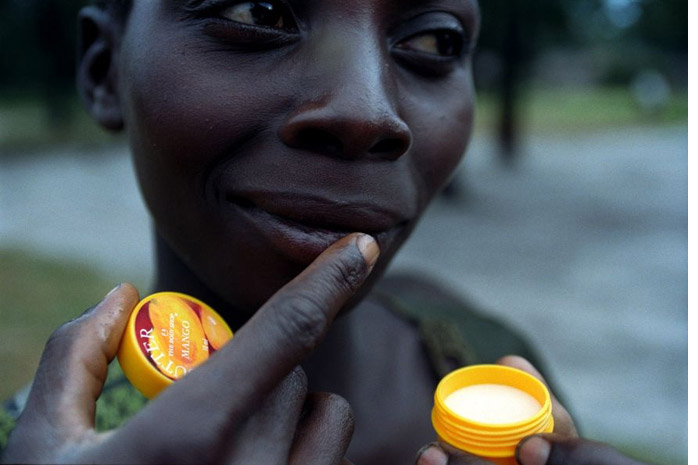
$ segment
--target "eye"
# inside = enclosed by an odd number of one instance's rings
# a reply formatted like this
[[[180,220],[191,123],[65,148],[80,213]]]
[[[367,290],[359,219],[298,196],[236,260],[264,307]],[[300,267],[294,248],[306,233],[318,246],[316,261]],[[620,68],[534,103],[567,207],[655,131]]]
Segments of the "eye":
[[[255,26],[276,29],[291,29],[295,28],[295,23],[289,9],[284,5],[276,2],[258,1],[253,1],[249,2],[242,2],[229,7],[224,8],[220,13],[221,17],[235,22]]]
[[[446,58],[456,57],[460,56],[463,46],[463,40],[462,35],[454,31],[446,30],[438,30],[417,34],[401,41],[395,46],[399,49],[407,51],[414,51]]]

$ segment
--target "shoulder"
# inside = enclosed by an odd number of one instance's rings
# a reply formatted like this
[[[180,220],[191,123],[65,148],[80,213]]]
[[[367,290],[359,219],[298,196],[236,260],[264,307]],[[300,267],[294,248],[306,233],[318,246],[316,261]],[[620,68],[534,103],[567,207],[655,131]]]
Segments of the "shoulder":
[[[481,308],[437,281],[415,274],[402,273],[386,276],[376,285],[374,296],[399,315],[416,325],[438,375],[442,376],[453,369],[463,366],[480,363],[493,363],[503,356],[513,354],[523,356],[537,366],[541,366],[539,358],[527,340],[517,331],[504,322],[488,314],[486,310]]]

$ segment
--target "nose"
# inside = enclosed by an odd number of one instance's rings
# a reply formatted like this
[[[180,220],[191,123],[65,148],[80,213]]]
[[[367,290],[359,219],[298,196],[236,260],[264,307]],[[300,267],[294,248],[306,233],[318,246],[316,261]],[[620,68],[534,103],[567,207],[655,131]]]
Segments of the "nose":
[[[307,76],[299,102],[282,124],[279,135],[284,144],[293,148],[345,159],[395,160],[407,152],[413,140],[409,126],[398,114],[396,108],[395,88],[377,43],[372,43],[364,37],[358,47],[356,42],[340,41],[335,35],[334,39],[320,41],[325,50],[319,51],[310,61],[312,69],[306,69]]]

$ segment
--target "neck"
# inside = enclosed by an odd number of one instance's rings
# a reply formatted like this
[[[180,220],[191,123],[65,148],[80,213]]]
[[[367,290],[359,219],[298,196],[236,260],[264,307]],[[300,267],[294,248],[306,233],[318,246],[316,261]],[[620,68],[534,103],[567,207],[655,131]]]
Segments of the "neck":
[[[355,382],[359,369],[358,365],[361,346],[361,326],[367,323],[361,319],[361,315],[365,306],[361,304],[349,312],[338,317],[333,323],[325,338],[302,364],[309,381],[309,387],[311,391],[334,392],[345,394],[345,388]]]
[[[361,302],[356,307],[337,318],[325,338],[302,365],[307,374],[312,390],[333,391],[341,391],[340,386],[350,383],[356,371],[356,356],[361,334],[361,327],[366,325],[371,313],[364,307],[370,307]],[[221,314],[235,331],[245,324],[250,315],[240,309],[236,309],[222,299],[202,282],[162,238],[156,234],[155,240],[156,248],[156,275],[152,292],[173,291],[190,295],[204,301]]]
[[[183,293],[197,298],[205,302],[222,315],[233,330],[240,328],[249,317],[243,310],[234,307],[222,299],[205,284],[159,235],[155,233],[156,273],[152,292],[170,291]]]

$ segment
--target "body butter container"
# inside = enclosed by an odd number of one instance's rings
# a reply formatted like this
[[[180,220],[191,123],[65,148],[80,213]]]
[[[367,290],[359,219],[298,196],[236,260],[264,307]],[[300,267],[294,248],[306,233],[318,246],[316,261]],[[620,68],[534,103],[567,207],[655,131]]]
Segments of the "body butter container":
[[[474,365],[454,371],[442,379],[435,392],[432,422],[440,440],[456,448],[501,465],[516,465],[515,451],[518,444],[525,436],[553,431],[552,401],[546,386],[538,379],[520,370],[499,365]]]
[[[161,292],[149,296],[140,301],[131,314],[117,354],[118,360],[126,377],[145,397],[152,398],[173,382],[184,376],[226,343],[233,337],[232,331],[218,313],[201,301],[187,295],[173,292]]]

